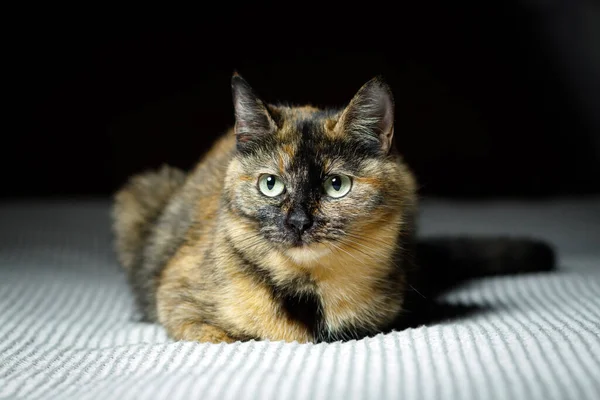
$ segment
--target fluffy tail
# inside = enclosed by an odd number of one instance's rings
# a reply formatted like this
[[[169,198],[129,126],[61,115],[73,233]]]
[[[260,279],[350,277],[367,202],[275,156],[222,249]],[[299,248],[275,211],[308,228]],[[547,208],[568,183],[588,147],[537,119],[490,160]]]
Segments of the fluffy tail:
[[[553,248],[548,244],[540,240],[521,237],[431,237],[419,239],[416,249],[416,261],[418,268],[415,284],[420,287],[419,291],[430,296],[435,296],[469,279],[497,275],[508,275],[553,270],[555,266],[555,254]]]
[[[113,212],[113,228],[115,235],[117,255],[120,263],[127,270],[133,269],[140,261],[141,255],[145,241],[154,223],[175,191],[183,185],[186,176],[184,172],[176,168],[165,166],[156,171],[150,171],[133,177],[115,194]]]
[[[454,305],[435,301],[439,296],[453,287],[470,279],[488,276],[507,275],[548,271],[555,269],[555,255],[551,246],[542,241],[528,238],[514,237],[433,237],[419,239],[417,243],[414,262],[417,267],[409,272],[409,280],[411,284],[406,294],[405,303],[405,311],[395,323],[395,329],[400,330],[410,327],[416,327],[469,314],[479,310],[479,306]]]

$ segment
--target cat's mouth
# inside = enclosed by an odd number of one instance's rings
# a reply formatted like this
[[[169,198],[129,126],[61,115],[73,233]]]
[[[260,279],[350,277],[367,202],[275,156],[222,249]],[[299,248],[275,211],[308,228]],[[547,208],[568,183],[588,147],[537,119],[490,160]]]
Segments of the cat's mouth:
[[[289,248],[300,249],[306,248],[310,246],[314,246],[317,242],[311,232],[306,232],[302,233],[291,231],[287,231],[283,233],[281,238],[284,245]]]

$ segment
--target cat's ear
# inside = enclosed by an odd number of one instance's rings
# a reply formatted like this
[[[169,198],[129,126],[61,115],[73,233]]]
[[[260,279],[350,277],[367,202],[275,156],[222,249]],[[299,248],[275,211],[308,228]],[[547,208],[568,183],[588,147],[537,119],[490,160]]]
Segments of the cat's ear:
[[[342,134],[350,134],[359,135],[368,140],[378,140],[381,151],[385,154],[389,152],[392,142],[394,130],[394,102],[391,90],[381,77],[375,77],[362,86],[342,113],[335,128]]]
[[[277,127],[263,101],[257,97],[250,85],[238,74],[234,73],[231,81],[233,100],[235,115],[235,132],[237,137],[238,143],[244,143],[258,136],[273,133]]]

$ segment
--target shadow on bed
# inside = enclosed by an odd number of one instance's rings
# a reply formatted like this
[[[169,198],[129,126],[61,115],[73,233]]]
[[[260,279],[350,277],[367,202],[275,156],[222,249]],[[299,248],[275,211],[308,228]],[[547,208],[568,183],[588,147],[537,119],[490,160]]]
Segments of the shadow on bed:
[[[401,331],[410,328],[417,328],[421,326],[429,326],[469,317],[478,313],[490,311],[494,307],[478,305],[466,305],[446,303],[441,301],[424,302],[418,306],[406,311],[393,326],[392,330],[397,331]]]

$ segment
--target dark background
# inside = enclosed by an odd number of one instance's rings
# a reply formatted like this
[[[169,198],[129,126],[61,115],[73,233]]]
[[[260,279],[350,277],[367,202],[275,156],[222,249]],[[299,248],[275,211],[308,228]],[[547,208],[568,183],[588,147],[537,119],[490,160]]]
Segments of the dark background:
[[[3,183],[1,197],[110,195],[131,174],[166,163],[189,169],[216,137],[234,123],[229,82],[232,72],[237,69],[265,100],[341,106],[371,77],[381,73],[392,87],[396,100],[396,135],[400,150],[416,173],[425,196],[479,197],[484,196],[538,197],[600,192],[600,79],[600,15],[594,2],[540,2],[523,0],[494,2],[461,8],[444,1],[389,7],[364,2],[360,9],[311,7],[302,3],[277,3],[263,7],[225,3],[194,11],[181,10],[175,18],[125,14],[120,10],[90,11],[69,16],[73,9],[40,10],[22,19],[6,38],[5,65],[9,65],[6,117],[2,155]]]

